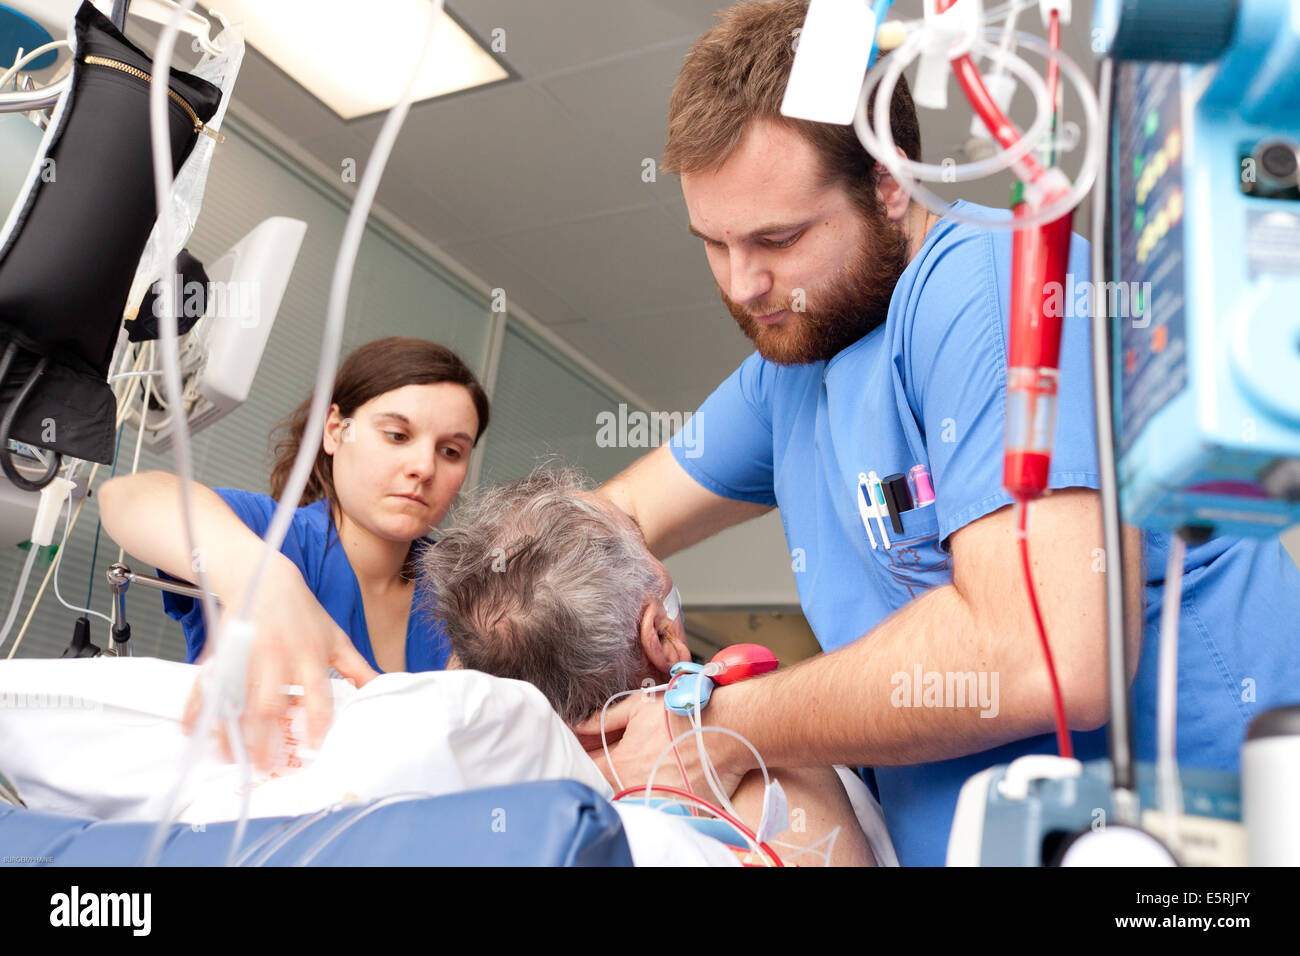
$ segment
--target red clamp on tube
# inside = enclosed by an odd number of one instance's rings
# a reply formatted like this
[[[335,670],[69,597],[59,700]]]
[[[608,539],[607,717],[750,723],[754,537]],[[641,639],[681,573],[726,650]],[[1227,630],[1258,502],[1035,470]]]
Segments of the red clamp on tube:
[[[768,648],[755,644],[736,644],[728,647],[718,652],[703,671],[719,685],[727,685],[777,669],[778,658]]]

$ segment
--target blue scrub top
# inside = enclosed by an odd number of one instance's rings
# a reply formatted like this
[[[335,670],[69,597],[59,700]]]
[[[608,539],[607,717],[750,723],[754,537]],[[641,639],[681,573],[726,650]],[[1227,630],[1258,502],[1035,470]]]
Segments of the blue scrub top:
[[[313,594],[334,621],[349,635],[356,648],[372,667],[379,670],[370,641],[361,590],[323,500],[297,509],[280,551],[298,567]],[[408,621],[405,651],[407,672],[443,670],[450,654],[450,644],[439,622],[426,611],[418,584]],[[214,489],[248,527],[262,537],[269,526],[277,503],[272,497],[240,489]],[[163,602],[167,614],[182,623],[187,646],[186,662],[196,661],[207,638],[199,602],[186,596],[164,593]],[[414,541],[418,553],[434,543],[427,538]]]
[[[831,650],[857,639],[916,596],[953,578],[946,540],[954,531],[1013,502],[1002,483],[1011,236],[943,219],[934,225],[894,290],[886,323],[825,362],[781,367],[752,354],[700,407],[692,446],[673,442],[674,458],[703,487],[728,498],[779,506],[802,607],[823,649]],[[1187,550],[1179,638],[1178,757],[1180,764],[1237,771],[1246,725],[1261,710],[1300,699],[1300,571],[1275,537],[1257,540],[1218,538]],[[922,765],[873,768],[880,799],[901,864],[942,866],[958,791],[975,772],[1029,753],[1056,753],[1054,736],[1046,734],[969,756]],[[1092,395],[1090,320],[1084,313],[1064,320],[1058,417],[1050,478],[1051,488],[1099,487]],[[936,498],[934,505],[905,512],[901,536],[885,521],[893,548],[872,550],[856,504],[858,473],[905,474],[917,463],[928,466]],[[1146,586],[1145,639],[1134,685],[1137,758],[1154,760],[1157,644],[1168,535],[1144,534]],[[1105,730],[1072,734],[1076,756],[1083,760],[1106,756]],[[1090,276],[1088,243],[1075,235],[1069,263],[1077,284]],[[924,671],[946,671],[944,661],[918,661]]]

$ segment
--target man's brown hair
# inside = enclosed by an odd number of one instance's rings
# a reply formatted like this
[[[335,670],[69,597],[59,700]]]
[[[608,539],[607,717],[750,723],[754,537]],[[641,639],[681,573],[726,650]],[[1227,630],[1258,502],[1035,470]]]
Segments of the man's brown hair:
[[[825,182],[843,184],[862,213],[874,213],[878,208],[873,171],[876,163],[863,148],[852,127],[790,119],[781,115],[780,108],[794,59],[795,40],[807,14],[809,0],[750,0],[715,13],[718,22],[693,45],[677,78],[669,106],[668,139],[661,165],[665,171],[679,174],[714,169],[723,164],[738,147],[751,123],[761,119],[775,120],[799,131],[820,156]],[[920,138],[916,111],[905,79],[901,77],[891,103],[891,127],[896,144],[914,161],[920,158]]]

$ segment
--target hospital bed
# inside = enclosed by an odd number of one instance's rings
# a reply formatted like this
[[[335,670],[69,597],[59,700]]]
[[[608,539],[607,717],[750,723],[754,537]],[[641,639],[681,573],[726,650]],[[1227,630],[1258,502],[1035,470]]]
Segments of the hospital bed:
[[[611,803],[612,791],[567,727],[533,685],[470,671],[382,675],[360,689],[334,680],[334,722],[318,750],[307,747],[300,713],[284,726],[285,746],[271,772],[242,768],[184,734],[180,718],[200,668],[160,659],[80,659],[0,662],[0,766],[27,807],[0,804],[0,841],[8,855],[56,865],[339,865],[739,865],[739,856],[690,818],[662,812],[636,798]],[[877,806],[860,780],[848,774],[850,798],[878,861],[897,865]]]
[[[429,798],[382,799],[330,812],[249,820],[236,863],[248,866],[433,865],[466,866],[631,866],[634,858],[618,812],[607,800],[582,783],[561,780],[524,783]],[[154,824],[141,822],[109,822],[7,806],[0,809],[0,841],[9,856],[54,866],[134,866],[145,857]],[[158,863],[167,866],[220,866],[226,861],[236,822],[200,825],[174,824]]]

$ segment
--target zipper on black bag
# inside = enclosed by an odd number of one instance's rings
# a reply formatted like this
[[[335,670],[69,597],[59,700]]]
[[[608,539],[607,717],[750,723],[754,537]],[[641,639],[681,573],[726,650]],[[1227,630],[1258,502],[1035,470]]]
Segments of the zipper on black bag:
[[[168,91],[169,97],[182,108],[192,121],[196,132],[207,136],[219,144],[225,141],[224,134],[207,126],[199,117],[191,105],[185,98],[169,87]],[[111,58],[95,55],[86,55],[82,61],[88,65],[107,67],[148,82],[152,79],[149,74],[129,64]]]

